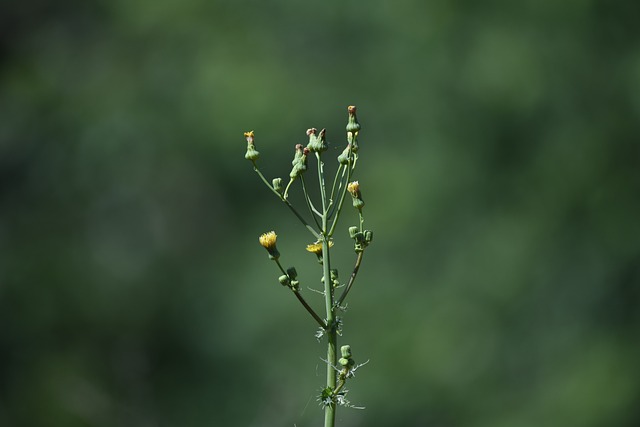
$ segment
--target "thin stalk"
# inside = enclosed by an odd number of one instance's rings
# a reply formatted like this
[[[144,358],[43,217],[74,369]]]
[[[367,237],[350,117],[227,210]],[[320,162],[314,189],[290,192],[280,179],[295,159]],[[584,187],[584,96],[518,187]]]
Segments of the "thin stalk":
[[[348,185],[347,185],[351,177],[352,172],[353,168],[351,166],[352,153],[350,153],[349,162],[347,166],[347,178],[343,189],[332,225],[327,235],[332,236],[338,221],[340,215],[342,210],[342,206],[347,192]]]
[[[299,292],[293,289],[291,289],[298,299],[309,313],[319,324],[321,328],[326,329],[326,324],[308,304]],[[288,276],[288,273],[284,269],[277,258],[275,261],[280,270],[283,274]]]
[[[304,299],[300,293],[299,291],[292,290],[295,295],[297,298],[316,321],[320,326],[321,328],[326,330],[327,326],[327,325],[315,312],[308,304]]]
[[[306,185],[303,176],[300,176],[305,200],[310,213],[313,218],[316,225],[320,230],[321,226],[316,216],[321,217],[322,216],[318,210],[314,207],[309,195],[306,189]]]
[[[354,282],[360,267],[362,260],[364,252],[359,252],[356,260],[354,268],[350,277],[349,281],[342,294],[336,303],[337,306],[341,306],[350,290]]]
[[[319,233],[315,231],[297,211],[290,203],[290,202],[274,189],[272,185],[267,181],[263,174],[262,174],[254,163],[254,170],[269,189],[283,202],[287,205],[287,206],[301,222],[314,236],[317,239],[319,239],[320,235]]]
[[[340,164],[338,168],[334,177],[332,188],[329,199],[329,203],[327,207],[329,210],[332,206],[334,201],[334,197],[337,181],[338,183],[338,178],[341,172],[344,165]]]

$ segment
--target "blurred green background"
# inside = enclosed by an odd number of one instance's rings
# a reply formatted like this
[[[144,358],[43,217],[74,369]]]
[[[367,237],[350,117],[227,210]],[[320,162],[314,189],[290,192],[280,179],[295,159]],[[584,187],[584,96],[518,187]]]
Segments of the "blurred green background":
[[[109,1],[35,0],[5,3],[0,18],[0,405],[1,427],[73,426],[320,426],[323,418],[315,397],[324,380],[324,346],[314,339],[315,325],[291,295],[277,283],[278,272],[256,240],[261,232],[277,230],[284,264],[297,266],[305,286],[319,287],[319,273],[304,229],[258,180],[244,156],[244,131],[253,129],[266,176],[287,176],[294,144],[306,141],[305,129],[327,127],[331,158],[343,149],[347,105],[356,104],[362,126],[359,177],[366,205],[366,226],[376,231],[345,314],[344,342],[351,343],[357,361],[371,360],[350,385],[350,401],[368,409],[338,411],[339,426],[526,427],[640,426],[640,182],[639,165],[640,73],[639,3],[631,1],[320,1],[113,0]],[[336,239],[335,264],[346,278],[353,261],[346,229],[357,221],[349,208]],[[309,302],[321,311],[321,297],[305,290]]]

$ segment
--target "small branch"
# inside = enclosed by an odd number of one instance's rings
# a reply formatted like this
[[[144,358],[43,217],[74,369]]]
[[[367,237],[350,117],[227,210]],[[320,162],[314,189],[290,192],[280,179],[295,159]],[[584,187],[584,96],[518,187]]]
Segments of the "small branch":
[[[356,260],[354,268],[347,285],[339,299],[337,301],[338,306],[342,305],[342,304],[350,290],[354,282],[360,267],[362,260],[364,252],[359,252]]]
[[[315,312],[308,304],[306,301],[298,291],[294,291],[292,290],[295,295],[300,302],[316,321],[320,326],[322,328],[326,330],[327,329],[327,325]]]
[[[254,170],[259,176],[268,188],[283,202],[287,205],[287,206],[301,222],[313,235],[318,240],[320,236],[319,233],[314,230],[304,219],[290,203],[286,198],[285,198],[278,192],[268,182],[264,176],[257,167],[254,161]]]
[[[306,185],[303,176],[300,176],[303,190],[308,209],[312,216],[316,225],[320,230],[321,226],[317,219],[315,215],[319,216],[317,217],[322,217],[321,213],[314,207],[309,195],[306,189]]]

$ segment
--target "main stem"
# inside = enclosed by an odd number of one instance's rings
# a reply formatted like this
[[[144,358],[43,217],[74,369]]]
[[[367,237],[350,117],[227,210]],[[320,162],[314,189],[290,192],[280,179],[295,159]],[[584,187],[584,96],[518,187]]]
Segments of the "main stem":
[[[319,181],[322,201],[322,237],[323,275],[326,315],[326,333],[328,341],[327,350],[327,372],[326,387],[332,394],[336,387],[336,372],[334,368],[337,363],[336,351],[337,341],[337,332],[335,323],[333,286],[330,277],[329,229],[328,224],[328,211],[324,175],[323,164],[318,153],[316,153],[318,164]],[[325,406],[325,420],[324,427],[334,427],[335,423],[335,414],[336,406],[334,402],[331,402]]]

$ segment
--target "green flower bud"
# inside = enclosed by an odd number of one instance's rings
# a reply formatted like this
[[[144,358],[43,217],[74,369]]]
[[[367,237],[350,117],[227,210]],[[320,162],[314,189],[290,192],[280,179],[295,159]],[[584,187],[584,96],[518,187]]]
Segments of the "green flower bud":
[[[340,365],[341,365],[344,367],[351,367],[355,363],[352,359],[344,358],[340,358],[339,361]]]
[[[357,234],[359,231],[358,227],[356,226],[352,226],[347,230],[349,230],[349,234],[350,238],[355,239]]]
[[[272,182],[273,187],[275,191],[281,194],[283,190],[282,178],[274,178]]]
[[[345,149],[338,157],[338,162],[342,165],[346,165],[350,162],[349,161],[351,150],[351,143],[349,143]]]
[[[307,148],[312,152],[323,152],[328,149],[328,145],[325,139],[325,135],[326,131],[325,129],[321,130],[319,135],[316,134],[317,130],[315,128],[307,129],[307,134],[309,137],[309,142]]]
[[[365,230],[364,237],[367,244],[371,243],[373,239],[373,232],[370,230]]]
[[[346,127],[347,132],[351,132],[357,135],[357,134],[361,128],[360,124],[358,122],[356,114],[356,107],[354,106],[349,106],[348,108],[348,112],[349,116],[348,119],[348,123]]]
[[[297,272],[295,268],[296,267],[291,267],[287,269],[287,275],[293,280],[297,278]]]
[[[289,286],[290,284],[290,280],[288,276],[286,275],[280,275],[278,279],[280,283],[284,286]]]
[[[341,354],[343,358],[351,358],[352,356],[351,349],[350,345],[343,345],[341,348]]]
[[[246,160],[256,161],[259,157],[259,152],[255,149],[254,140],[254,133],[255,132],[251,131],[249,132],[245,132],[244,135],[246,137],[247,143],[247,150],[245,156]]]
[[[293,167],[290,173],[290,178],[295,179],[307,170],[307,156],[309,152],[308,148],[304,147],[299,143],[296,147],[296,153],[292,162]]]
[[[291,280],[290,285],[290,287],[294,292],[298,292],[299,290],[299,281],[295,280]]]

